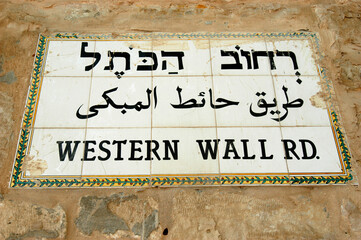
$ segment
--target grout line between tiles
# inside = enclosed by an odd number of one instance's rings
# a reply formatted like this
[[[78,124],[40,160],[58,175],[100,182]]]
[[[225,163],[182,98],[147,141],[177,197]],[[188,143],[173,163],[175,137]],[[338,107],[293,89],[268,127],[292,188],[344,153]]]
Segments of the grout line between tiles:
[[[274,94],[276,100],[277,102],[277,96],[276,92],[275,83],[274,75],[272,73],[271,66],[269,71],[270,71],[272,82]],[[291,185],[290,177],[290,173],[288,165],[287,159],[284,158],[285,166],[286,164],[287,173],[289,180],[289,185]],[[282,129],[281,122],[279,122],[279,127],[281,138],[281,143],[283,139],[283,134]],[[284,156],[286,156],[285,148],[283,144],[282,143],[282,147]],[[264,39],[266,50],[268,53],[268,49],[266,40]],[[279,107],[277,103],[277,109],[279,112]],[[270,44],[274,44],[273,40],[272,42],[271,40]],[[278,119],[280,117],[279,113],[278,115]]]
[[[87,115],[89,115],[89,109],[91,97],[92,87],[92,77],[94,68],[92,68],[90,76],[90,82],[89,89],[88,102]],[[88,118],[86,118],[85,130],[84,137],[84,141],[88,140],[87,139],[87,135],[88,131],[87,127],[88,125]],[[83,179],[84,161],[81,161],[81,169],[80,176],[81,180]],[[95,52],[96,46],[96,40],[94,43],[94,47],[93,52]],[[83,153],[83,157],[85,153],[85,148],[84,146]],[[94,64],[94,57],[93,60],[92,64]],[[81,189],[81,186],[80,187]]]
[[[216,128],[216,126],[155,126],[151,127],[85,127],[87,128],[81,127],[34,127],[27,128],[31,130],[44,129],[66,129],[73,130],[80,129],[78,130],[85,129],[148,129],[153,128],[157,129],[172,128],[176,129],[179,128],[179,129],[184,128]],[[279,126],[218,126],[217,124],[217,128],[279,128]],[[328,125],[309,125],[311,126],[305,125],[301,125],[297,126],[281,126],[284,128],[315,128],[313,127],[322,128],[329,128],[332,126]]]
[[[215,104],[215,96],[216,92],[214,86],[213,66],[213,65],[211,49],[211,44],[210,39],[208,39],[209,51],[210,64],[211,76],[213,93],[212,98],[212,100]],[[217,147],[218,151],[217,151],[218,169],[218,174],[219,180],[221,177],[221,166],[220,161],[221,161],[220,157],[220,153],[218,144],[217,142]],[[213,109],[214,115],[215,125],[216,135],[216,139],[218,139],[218,125],[217,118],[216,109]],[[220,186],[222,186],[221,182],[219,182]]]
[[[151,82],[152,96],[153,96],[151,99],[151,116],[150,122],[151,120],[150,129],[150,133],[151,143],[152,145],[153,135],[153,112],[154,108],[153,107],[154,102],[154,97],[153,80],[153,71],[151,71]],[[149,187],[152,188],[152,174],[153,162],[151,159],[149,162]],[[154,40],[152,36],[151,41],[151,50],[153,53],[154,41]],[[153,151],[152,150],[150,155],[152,160],[153,156]],[[151,35],[153,36],[153,33]],[[143,235],[142,238],[144,237]]]

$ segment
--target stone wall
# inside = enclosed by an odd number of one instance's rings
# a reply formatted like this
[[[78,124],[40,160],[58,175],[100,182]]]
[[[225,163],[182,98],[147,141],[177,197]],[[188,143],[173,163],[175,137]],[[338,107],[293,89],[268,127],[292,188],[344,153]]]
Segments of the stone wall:
[[[326,56],[321,64],[328,69],[328,76],[333,82],[345,130],[353,157],[351,166],[360,177],[361,143],[361,27],[361,6],[359,1],[333,0],[258,1],[236,0],[189,1],[142,0],[137,1],[87,0],[44,0],[2,0],[0,4],[0,199],[0,239],[361,239],[361,194],[358,186],[298,187],[223,187],[189,188],[119,189],[39,189],[9,189],[8,185],[30,78],[37,40],[39,33],[73,32],[86,33],[110,33],[115,34],[129,32],[268,32],[311,31],[320,33],[322,51]]]

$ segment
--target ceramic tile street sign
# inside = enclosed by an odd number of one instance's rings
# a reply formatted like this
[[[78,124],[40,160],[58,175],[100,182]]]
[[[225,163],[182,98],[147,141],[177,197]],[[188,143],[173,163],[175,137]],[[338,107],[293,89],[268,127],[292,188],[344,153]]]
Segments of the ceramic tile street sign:
[[[93,35],[59,34],[39,37],[37,52],[10,183],[10,187],[135,187],[207,185],[289,185],[344,184],[354,179],[350,166],[350,154],[339,121],[331,83],[326,77],[325,70],[319,67],[319,41],[315,33],[209,33],[169,33],[127,34],[114,37],[110,35]]]

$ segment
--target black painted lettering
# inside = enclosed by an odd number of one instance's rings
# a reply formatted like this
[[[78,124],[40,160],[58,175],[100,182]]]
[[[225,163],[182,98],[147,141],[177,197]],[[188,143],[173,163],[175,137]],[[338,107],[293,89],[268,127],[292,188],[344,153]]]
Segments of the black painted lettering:
[[[220,140],[218,139],[214,139],[213,142],[213,146],[211,145],[211,141],[213,140],[208,139],[210,140],[197,140],[195,141],[198,143],[201,154],[204,160],[206,160],[208,159],[208,155],[210,154],[212,159],[216,159],[217,154],[218,150],[218,144]],[[206,145],[204,149],[203,142],[205,141],[206,143]]]
[[[234,145],[234,139],[225,139],[226,143],[226,148],[225,153],[223,157],[223,159],[230,159],[229,154],[229,153],[233,153],[234,156],[233,159],[241,159],[237,152],[237,151]]]
[[[296,145],[294,141],[290,139],[282,139],[284,140],[280,140],[284,143],[285,155],[285,159],[293,159],[290,154],[291,152],[299,161],[300,159],[296,152],[295,151]],[[289,147],[289,142],[292,145],[290,146]]]
[[[273,154],[272,154],[269,156],[266,155],[266,153],[265,142],[268,140],[264,139],[259,139],[258,141],[260,142],[261,146],[261,155],[260,159],[273,159]]]
[[[97,158],[94,156],[90,158],[88,156],[88,152],[95,152],[95,149],[94,148],[90,148],[89,145],[92,144],[96,145],[96,141],[94,140],[86,140],[88,141],[83,141],[84,145],[84,155],[82,159],[82,161],[93,161]]]
[[[146,156],[145,160],[153,160],[153,157],[151,157],[151,153],[153,153],[155,157],[159,160],[161,160],[161,159],[158,154],[157,151],[159,149],[159,145],[158,141],[154,140],[145,140],[145,142],[147,145],[147,158]],[[153,142],[155,146],[153,147],[152,148],[152,144]]]
[[[63,150],[62,143],[63,145],[64,141],[57,141],[59,152],[59,157],[60,161],[64,161],[67,155],[69,160],[69,161],[73,161],[76,151],[80,142],[81,141],[74,141],[74,145],[73,149],[72,150],[71,144],[73,141],[65,141],[66,145],[64,151]]]
[[[241,139],[241,141],[243,144],[243,148],[244,154],[243,159],[255,159],[255,155],[251,156],[249,156],[248,149],[248,145],[246,144],[250,141],[247,139]]]
[[[303,155],[302,159],[312,159],[316,157],[317,152],[315,144],[311,141],[306,139],[300,139],[301,144]],[[309,155],[307,151],[307,147],[306,142],[310,147],[311,145],[312,150],[312,154]]]
[[[109,149],[108,149],[104,146],[105,144],[109,145],[110,143],[110,141],[106,140],[104,140],[99,143],[99,148],[102,152],[106,153],[106,156],[104,157],[98,156],[98,159],[102,161],[105,161],[109,159],[111,155],[111,153]]]
[[[132,160],[139,161],[143,159],[143,156],[137,157],[135,157],[136,152],[141,152],[141,148],[140,147],[136,147],[136,144],[138,144],[142,145],[142,141],[140,140],[129,140],[129,141],[131,145],[131,151],[130,155],[131,153],[129,160]]]
[[[178,160],[178,144],[179,140],[172,140],[173,146],[172,148],[172,145],[169,140],[163,140],[165,148],[165,154],[163,160],[170,160],[169,153],[171,153],[173,160]]]
[[[122,150],[121,146],[122,144],[126,144],[127,140],[124,140],[120,141],[114,140],[112,144],[113,145],[115,145],[116,143],[117,147],[117,157],[113,160],[124,160],[124,158],[122,158],[122,153],[121,148]]]

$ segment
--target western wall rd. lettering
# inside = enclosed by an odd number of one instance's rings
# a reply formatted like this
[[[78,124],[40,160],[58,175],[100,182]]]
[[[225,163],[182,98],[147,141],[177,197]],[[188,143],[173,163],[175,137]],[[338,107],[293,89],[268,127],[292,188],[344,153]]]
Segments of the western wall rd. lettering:
[[[164,140],[160,141],[154,140],[104,140],[98,141],[94,140],[78,141],[80,140],[70,141],[57,141],[60,161],[71,161],[75,160],[88,161],[105,161],[109,160],[120,161],[126,160],[130,161],[169,160],[178,160],[180,146],[181,144],[180,140]],[[194,143],[198,149],[203,160],[213,160],[217,159],[218,153],[220,158],[227,160],[253,160],[257,159],[264,160],[273,160],[274,156],[271,151],[273,143],[268,143],[266,139],[258,139],[256,143],[259,147],[261,154],[257,155],[250,151],[250,139],[205,139],[203,140],[195,140]],[[311,140],[305,139],[291,140],[293,139],[284,139],[278,144],[282,144],[285,154],[283,159],[290,160],[296,159],[299,160],[304,160],[319,159],[316,146]],[[84,151],[81,159],[74,159],[81,143],[84,145]],[[94,153],[99,152],[99,154]]]

